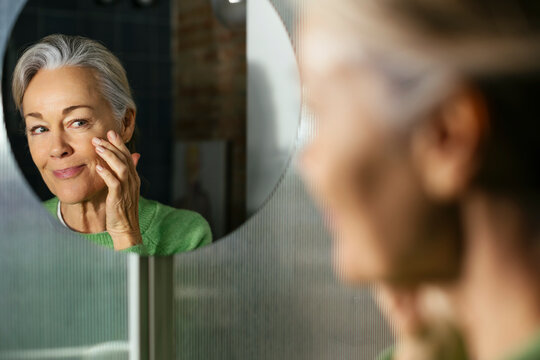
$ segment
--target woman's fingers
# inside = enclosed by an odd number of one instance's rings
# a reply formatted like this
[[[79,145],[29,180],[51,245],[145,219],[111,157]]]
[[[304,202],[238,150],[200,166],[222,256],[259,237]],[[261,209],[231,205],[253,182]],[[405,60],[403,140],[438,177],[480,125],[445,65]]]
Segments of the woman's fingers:
[[[115,145],[104,139],[99,139],[101,138],[94,137],[92,140],[92,144],[96,147],[101,146],[101,147],[109,150],[112,152],[120,159],[127,162],[131,158],[130,154],[126,154],[116,147]]]
[[[98,173],[103,179],[109,189],[109,193],[107,196],[106,222],[107,221],[106,229],[112,237],[115,249],[122,249],[134,245],[142,243],[142,240],[139,227],[138,210],[138,204],[140,188],[140,179],[136,170],[136,166],[140,158],[140,153],[131,154],[118,134],[112,131],[108,131],[106,139],[93,138],[92,142],[98,155],[104,160],[107,166],[97,166],[96,168]]]
[[[107,137],[111,144],[112,144],[120,151],[129,159],[131,156],[131,154],[129,150],[126,146],[123,140],[115,131],[111,130],[107,132]]]
[[[95,147],[95,149],[98,155],[105,161],[112,171],[117,175],[120,180],[125,181],[129,174],[129,170],[128,165],[125,159],[118,158],[122,155],[119,155],[109,148],[99,145]]]
[[[140,153],[135,153],[131,154],[131,155],[134,166],[135,167],[136,167],[139,161],[141,156]]]
[[[103,139],[95,138],[91,141],[96,149],[96,151],[106,162],[122,181],[127,180],[129,176],[138,178],[138,175],[135,169],[137,163],[140,156],[140,154],[131,154],[118,134],[111,130],[106,135],[111,142]]]
[[[96,169],[98,173],[102,178],[106,184],[109,190],[109,194],[114,195],[118,195],[120,191],[121,185],[121,184],[120,180],[115,177],[109,170],[104,167],[100,165],[96,165]]]

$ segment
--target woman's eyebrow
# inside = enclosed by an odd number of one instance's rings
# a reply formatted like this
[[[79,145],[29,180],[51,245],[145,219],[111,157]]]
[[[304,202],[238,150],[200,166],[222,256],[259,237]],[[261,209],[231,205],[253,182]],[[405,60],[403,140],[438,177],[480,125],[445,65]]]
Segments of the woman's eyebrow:
[[[29,113],[23,116],[25,117],[23,118],[32,117],[40,119],[43,119],[42,115],[39,113],[33,112],[35,113]]]
[[[65,115],[79,108],[88,108],[92,110],[93,110],[93,107],[89,105],[76,105],[68,107],[64,109],[63,108],[62,114]],[[40,119],[44,119],[43,118],[42,114],[37,112],[32,112],[34,113],[29,113],[24,115],[24,118],[28,117],[32,117]]]
[[[88,105],[76,105],[65,108],[62,112],[62,114],[65,115],[75,110],[75,109],[82,108],[88,108],[92,110],[93,110],[93,107]]]

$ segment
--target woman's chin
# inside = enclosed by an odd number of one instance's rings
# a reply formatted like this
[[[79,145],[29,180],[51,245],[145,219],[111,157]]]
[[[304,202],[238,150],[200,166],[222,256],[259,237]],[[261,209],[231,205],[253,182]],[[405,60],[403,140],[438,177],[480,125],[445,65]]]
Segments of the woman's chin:
[[[354,239],[341,237],[341,239],[334,239],[333,248],[333,267],[336,274],[341,281],[347,284],[356,285],[360,285],[373,282],[384,281],[392,276],[393,269],[390,262],[391,258],[389,253],[381,253],[371,246],[362,246],[362,241]]]
[[[334,270],[340,280],[345,283],[358,285],[367,282],[375,281],[379,279],[379,275],[380,269],[366,261],[361,260],[363,257],[354,258],[348,254],[343,253],[343,249],[335,249],[333,262]]]
[[[60,202],[67,204],[73,204],[82,202],[85,198],[82,196],[74,194],[57,194],[57,196]]]
[[[73,204],[80,203],[86,201],[87,201],[93,197],[97,194],[97,192],[93,193],[77,191],[60,191],[55,194],[62,203],[69,204]]]

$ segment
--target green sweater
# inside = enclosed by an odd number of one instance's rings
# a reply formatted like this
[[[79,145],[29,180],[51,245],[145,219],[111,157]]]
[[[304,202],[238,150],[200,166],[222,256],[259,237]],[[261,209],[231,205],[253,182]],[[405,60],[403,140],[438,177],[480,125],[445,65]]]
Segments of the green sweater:
[[[508,360],[540,360],[540,331],[538,331],[536,335],[527,343],[525,347],[518,351],[513,355],[504,357],[503,359]],[[394,360],[394,347],[388,349],[381,354],[377,358],[377,360]],[[462,359],[466,359],[466,355],[463,355]],[[436,358],[432,360],[437,360]]]
[[[140,197],[139,202],[139,222],[143,243],[124,250],[142,255],[170,255],[191,250],[211,243],[213,238],[207,221],[200,215],[191,211],[177,209]],[[106,232],[101,233],[81,234],[94,243],[114,249],[111,236]],[[44,202],[44,207],[57,219],[57,210],[59,199],[56,197]]]
[[[540,329],[527,344],[519,351],[518,351],[513,355],[507,358],[507,360],[536,360],[540,359]]]

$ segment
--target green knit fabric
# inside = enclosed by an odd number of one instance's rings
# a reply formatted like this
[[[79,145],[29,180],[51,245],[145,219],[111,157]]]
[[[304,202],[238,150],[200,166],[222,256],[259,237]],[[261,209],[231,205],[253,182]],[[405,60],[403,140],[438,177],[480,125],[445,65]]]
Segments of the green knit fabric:
[[[139,202],[139,222],[143,243],[124,250],[142,255],[170,255],[191,250],[212,243],[211,231],[207,222],[202,216],[192,211],[177,209],[140,197]],[[85,237],[96,244],[114,249],[112,237],[106,232],[89,234],[80,233]],[[57,219],[58,197],[43,202],[46,209]]]
[[[394,347],[390,347],[383,351],[376,359],[379,360],[391,360],[394,358],[394,354],[395,350]]]
[[[540,360],[540,330],[525,346],[514,354],[510,356],[506,356],[502,359],[507,360]],[[392,347],[386,350],[377,357],[377,360],[392,360],[394,357],[394,350],[396,350]],[[466,359],[466,355],[463,355],[463,358],[459,357],[459,359]],[[436,358],[432,360],[437,360]]]
[[[509,360],[536,360],[540,359],[540,330],[537,333],[530,342],[513,356],[507,357],[504,359]]]

